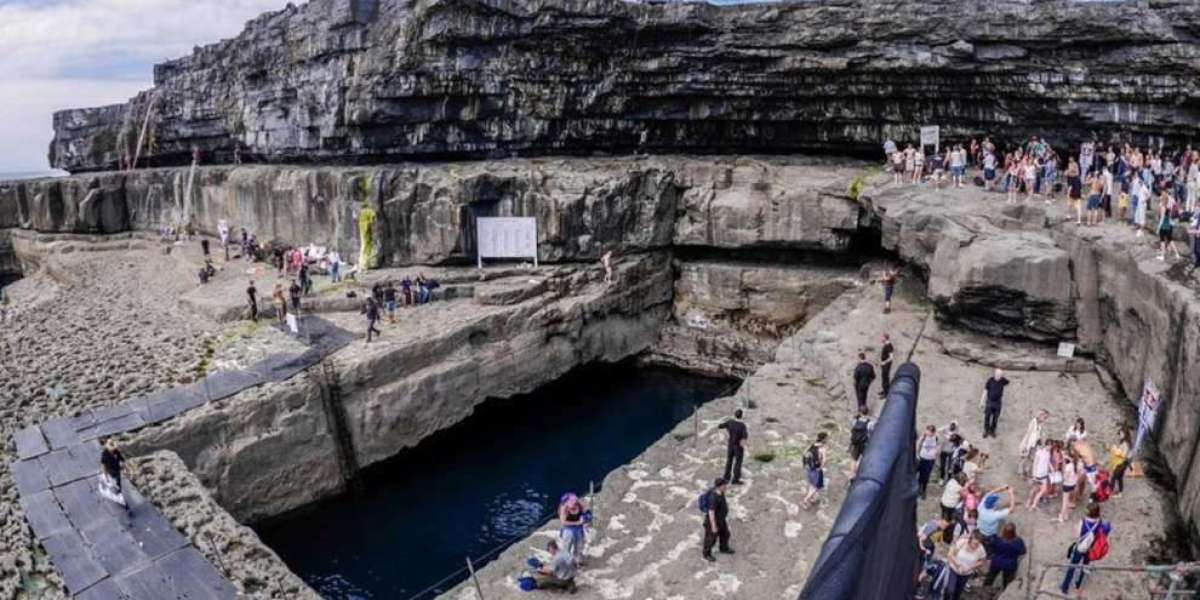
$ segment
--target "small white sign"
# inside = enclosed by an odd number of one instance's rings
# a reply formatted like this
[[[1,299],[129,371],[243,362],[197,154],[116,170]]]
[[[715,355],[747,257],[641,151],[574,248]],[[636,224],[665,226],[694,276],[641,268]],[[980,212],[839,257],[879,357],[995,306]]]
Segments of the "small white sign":
[[[936,126],[922,126],[920,130],[920,143],[922,146],[931,145],[938,149],[940,138],[940,127],[935,125]]]
[[[285,318],[288,326],[293,334],[298,334],[298,323],[295,314],[288,313]]]
[[[1058,347],[1057,356],[1069,359],[1073,358],[1076,346],[1074,343],[1060,342]]]

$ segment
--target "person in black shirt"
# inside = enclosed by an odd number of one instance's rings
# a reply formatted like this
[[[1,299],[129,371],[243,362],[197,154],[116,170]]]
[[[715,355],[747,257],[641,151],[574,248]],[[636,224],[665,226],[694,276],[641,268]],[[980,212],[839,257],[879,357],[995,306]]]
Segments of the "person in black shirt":
[[[748,438],[748,428],[742,420],[744,412],[738,408],[734,414],[734,418],[726,421],[718,427],[727,430],[728,435],[727,446],[727,459],[723,478],[734,485],[742,485],[741,472],[743,460]]]
[[[996,429],[1001,411],[1004,388],[1010,383],[1005,377],[1002,370],[997,368],[985,384],[983,393],[984,415],[984,437],[996,437]]]
[[[880,366],[882,378],[880,396],[886,396],[890,389],[890,374],[893,358],[894,348],[887,333],[882,334],[882,345],[880,359]]]
[[[131,510],[122,494],[122,474],[125,458],[113,440],[109,439],[103,445],[100,461],[103,472],[111,481],[116,494],[116,498],[110,498],[124,506],[127,512]]]
[[[871,382],[875,379],[876,375],[873,366],[867,361],[865,353],[861,352],[858,354],[859,364],[855,367],[853,375],[858,407],[859,411],[867,406],[867,395]]]
[[[246,292],[248,296],[248,300],[251,320],[256,322],[258,318],[257,293],[257,290],[253,281],[250,281]]]
[[[367,339],[368,344],[371,340],[371,334],[373,333],[378,337],[381,333],[375,326],[379,319],[380,315],[379,305],[372,296],[367,299],[366,314],[368,320]]]
[[[396,298],[396,290],[393,283],[388,283],[383,291],[384,299],[386,305],[389,322],[395,324],[396,307],[397,303]]]
[[[310,295],[312,291],[312,280],[310,276],[308,264],[306,262],[301,265],[299,273],[300,282],[303,294],[306,295]]]
[[[716,560],[712,553],[713,546],[717,544],[719,552],[726,554],[734,554],[734,550],[729,546],[730,532],[727,521],[728,505],[725,495],[728,488],[728,482],[723,478],[717,478],[714,482],[713,488],[707,493],[707,509],[704,516],[703,523],[704,532],[702,557],[711,562]]]
[[[302,291],[301,287],[297,281],[293,280],[289,289],[292,307],[293,312],[298,316],[299,314]]]

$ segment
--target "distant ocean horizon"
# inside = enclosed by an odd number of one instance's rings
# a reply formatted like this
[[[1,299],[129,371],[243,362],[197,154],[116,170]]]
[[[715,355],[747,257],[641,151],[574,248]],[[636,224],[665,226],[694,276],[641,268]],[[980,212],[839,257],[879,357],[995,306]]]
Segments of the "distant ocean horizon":
[[[62,177],[68,175],[67,171],[55,170],[42,170],[40,171],[14,171],[8,172],[4,171],[0,171],[0,181],[6,181],[32,179],[56,177]]]

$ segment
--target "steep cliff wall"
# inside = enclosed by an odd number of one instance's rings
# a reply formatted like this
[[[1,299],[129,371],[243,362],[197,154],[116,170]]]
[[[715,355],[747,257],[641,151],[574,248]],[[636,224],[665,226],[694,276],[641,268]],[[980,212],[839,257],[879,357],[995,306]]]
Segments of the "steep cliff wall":
[[[1043,134],[1058,144],[1119,135],[1145,144],[1148,137],[1180,140],[1197,135],[1200,6],[1186,1],[1129,2],[906,0],[831,0],[718,7],[702,3],[652,4],[602,0],[315,0],[252,20],[241,35],[156,67],[154,88],[121,105],[56,113],[51,165],[73,171],[114,168],[144,140],[140,164],[187,164],[197,146],[210,161],[230,162],[237,146],[246,158],[278,162],[370,161],[635,151],[724,153],[823,150],[876,153],[883,138],[913,140],[921,124],[941,124],[944,137],[992,134],[1013,139]]]

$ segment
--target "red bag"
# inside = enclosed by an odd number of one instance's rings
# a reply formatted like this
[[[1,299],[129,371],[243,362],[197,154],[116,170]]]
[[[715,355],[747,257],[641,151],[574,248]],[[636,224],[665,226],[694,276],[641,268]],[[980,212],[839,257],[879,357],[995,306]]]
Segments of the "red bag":
[[[1109,473],[1104,470],[1100,470],[1096,476],[1096,488],[1092,495],[1093,502],[1104,503],[1110,498],[1112,491],[1112,485]]]
[[[1089,562],[1094,562],[1102,559],[1107,556],[1110,547],[1108,537],[1103,528],[1103,524],[1100,524],[1097,528],[1094,535],[1094,540],[1091,547],[1088,551],[1087,555]]]

